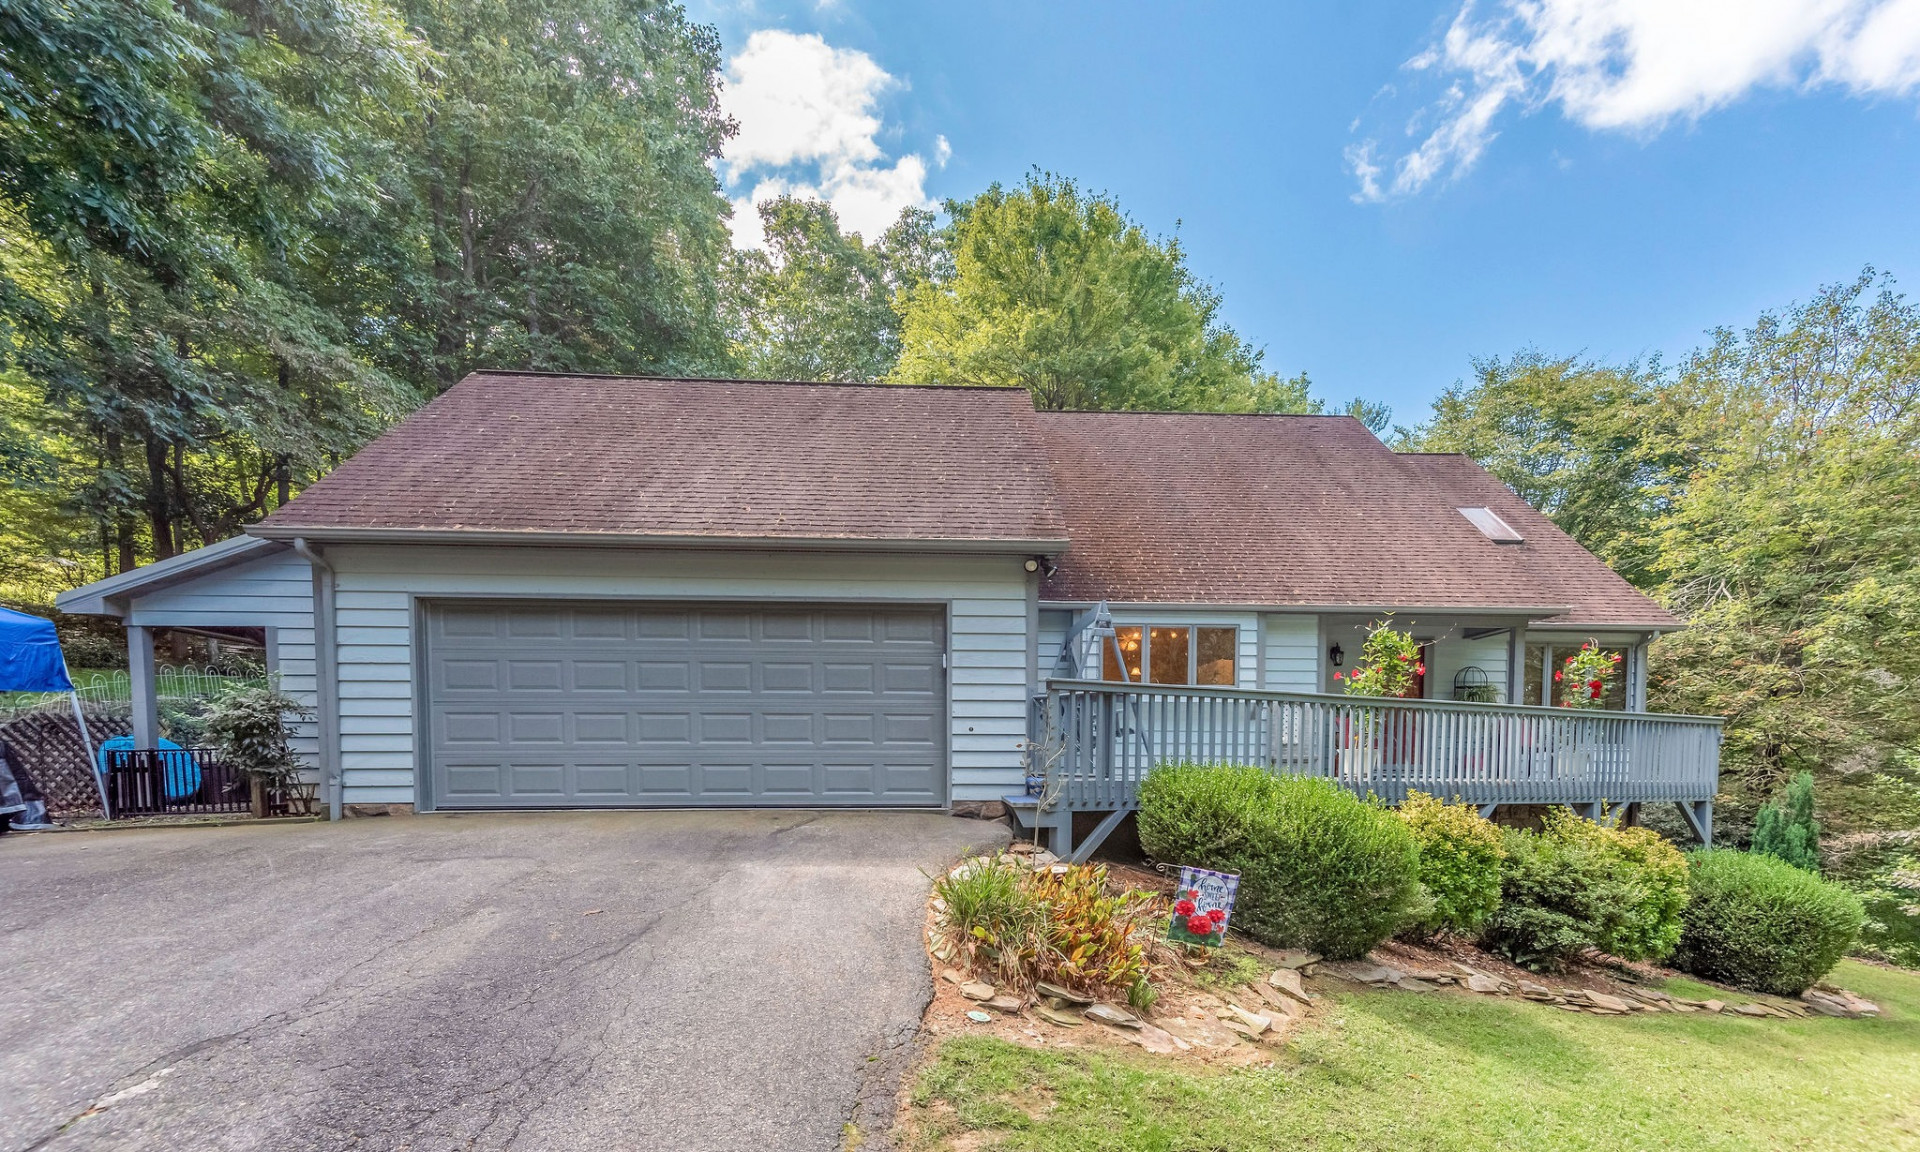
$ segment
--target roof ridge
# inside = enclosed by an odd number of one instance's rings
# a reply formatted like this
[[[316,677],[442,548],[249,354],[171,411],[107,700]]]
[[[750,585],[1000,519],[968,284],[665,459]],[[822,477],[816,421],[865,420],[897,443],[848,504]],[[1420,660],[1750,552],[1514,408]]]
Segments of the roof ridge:
[[[665,376],[637,374],[494,368],[477,368],[471,370],[462,380],[476,376],[527,377],[684,384],[697,383],[794,386],[902,390],[928,390],[989,393],[1024,391],[1018,386],[1008,386],[936,384],[903,384],[883,382],[825,381],[731,377]]]

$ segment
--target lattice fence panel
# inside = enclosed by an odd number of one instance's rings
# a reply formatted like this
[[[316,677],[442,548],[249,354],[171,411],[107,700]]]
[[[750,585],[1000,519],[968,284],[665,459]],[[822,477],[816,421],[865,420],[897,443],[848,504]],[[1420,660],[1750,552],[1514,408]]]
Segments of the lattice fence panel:
[[[24,788],[38,790],[52,813],[62,816],[100,810],[98,791],[76,720],[71,713],[31,713],[0,726],[0,739],[7,744],[10,760]],[[89,711],[86,722],[95,744],[111,737],[131,734],[132,722],[129,714]]]

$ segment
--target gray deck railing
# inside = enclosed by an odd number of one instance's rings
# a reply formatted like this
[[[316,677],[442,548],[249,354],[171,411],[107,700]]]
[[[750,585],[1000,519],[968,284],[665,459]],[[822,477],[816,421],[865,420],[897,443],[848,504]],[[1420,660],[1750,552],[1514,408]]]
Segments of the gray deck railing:
[[[1348,789],[1398,804],[1412,790],[1481,804],[1707,803],[1717,789],[1720,720],[1695,716],[1144,685],[1078,680],[1052,680],[1043,699],[1048,791],[1072,811],[1133,809],[1142,777],[1158,764],[1186,761],[1243,763],[1334,779]]]

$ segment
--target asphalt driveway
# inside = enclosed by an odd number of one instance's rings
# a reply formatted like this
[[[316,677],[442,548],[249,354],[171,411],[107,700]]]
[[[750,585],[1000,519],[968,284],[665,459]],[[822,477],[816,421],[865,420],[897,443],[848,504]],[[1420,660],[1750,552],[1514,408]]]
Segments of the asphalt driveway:
[[[879,1097],[931,989],[919,933],[927,876],[968,850],[1005,842],[1001,826],[931,814],[659,813],[403,816],[326,825],[5,836],[0,853],[0,1149],[786,1150],[838,1148],[861,1093]]]

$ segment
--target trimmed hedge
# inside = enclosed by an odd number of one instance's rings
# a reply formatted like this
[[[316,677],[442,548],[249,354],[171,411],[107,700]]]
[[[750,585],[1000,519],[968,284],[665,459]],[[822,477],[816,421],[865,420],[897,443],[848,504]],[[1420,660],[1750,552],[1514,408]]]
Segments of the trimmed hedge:
[[[1183,764],[1157,768],[1141,783],[1138,828],[1143,848],[1158,860],[1240,874],[1234,926],[1256,940],[1275,946],[1311,948],[1335,959],[1360,957],[1396,931],[1421,904],[1417,844],[1405,824],[1388,808],[1359,799],[1326,779],[1279,775],[1252,766]]]
[[[1649,829],[1604,827],[1562,810],[1549,812],[1543,832],[1507,831],[1502,903],[1482,935],[1482,944],[1523,966],[1542,970],[1560,967],[1590,946],[1627,960],[1659,959],[1671,954],[1680,937],[1682,911],[1688,899],[1688,869],[1684,855]]]
[[[1797,996],[1829,972],[1853,944],[1864,920],[1863,905],[1855,894],[1775,856],[1724,850],[1699,850],[1689,855],[1690,900],[1683,917],[1683,930],[1673,963],[1679,968],[1713,980],[1756,991]]]
[[[1410,927],[1413,932],[1428,936],[1443,930],[1464,934],[1477,933],[1497,911],[1501,900],[1504,849],[1501,831],[1468,803],[1449,804],[1425,793],[1412,792],[1398,811],[1419,844],[1419,880],[1432,899],[1433,909]]]

